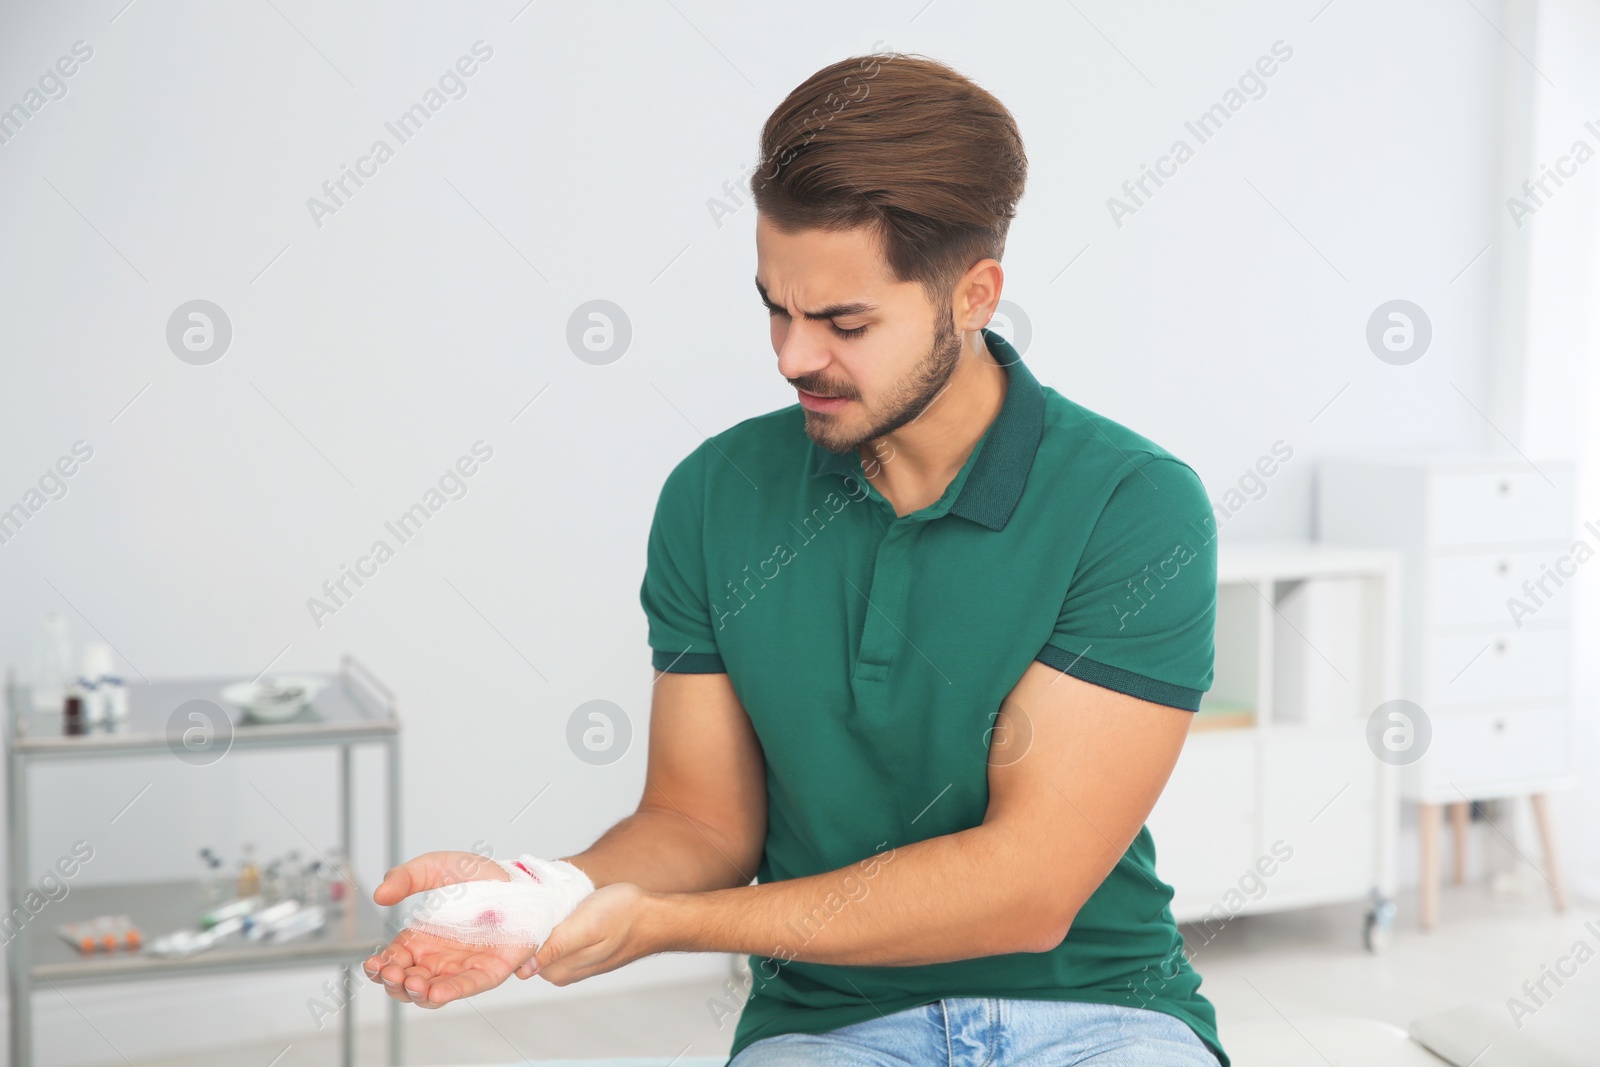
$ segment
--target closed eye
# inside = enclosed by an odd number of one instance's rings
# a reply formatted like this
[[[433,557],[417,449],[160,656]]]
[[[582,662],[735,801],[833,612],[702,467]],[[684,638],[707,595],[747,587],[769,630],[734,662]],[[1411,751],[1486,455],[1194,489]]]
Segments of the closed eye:
[[[830,327],[836,335],[842,338],[851,339],[862,336],[868,329],[867,325],[862,326],[851,329],[844,329],[831,322]],[[768,305],[769,317],[775,317],[781,315],[787,315],[786,311],[781,308]]]

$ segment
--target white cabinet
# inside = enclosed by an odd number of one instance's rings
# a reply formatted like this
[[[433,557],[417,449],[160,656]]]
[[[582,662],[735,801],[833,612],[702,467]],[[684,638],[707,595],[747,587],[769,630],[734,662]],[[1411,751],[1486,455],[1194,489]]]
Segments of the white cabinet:
[[[1600,545],[1600,527],[1576,524],[1573,466],[1568,462],[1520,456],[1387,456],[1328,458],[1319,464],[1316,494],[1317,527],[1323,542],[1392,547],[1402,554],[1403,695],[1420,707],[1426,747],[1402,768],[1402,795],[1418,805],[1423,926],[1432,926],[1437,909],[1442,811],[1449,807],[1455,832],[1455,881],[1461,881],[1472,800],[1528,796],[1540,830],[1546,879],[1558,911],[1566,902],[1544,795],[1574,785],[1572,679],[1574,663],[1569,582]]]
[[[1379,948],[1393,913],[1393,851],[1397,825],[1396,769],[1374,757],[1366,739],[1369,713],[1398,690],[1398,553],[1377,549],[1330,549],[1310,541],[1232,542],[1219,542],[1215,674],[1171,778],[1147,821],[1156,846],[1156,873],[1175,890],[1171,909],[1177,921],[1198,923],[1207,937],[1236,915],[1376,897],[1368,922],[1368,945]]]
[[[1402,552],[1403,695],[1424,709],[1433,737],[1423,756],[1402,769],[1402,795],[1420,803],[1448,803],[1537,792],[1569,785],[1573,652],[1569,579],[1576,573],[1575,542],[1584,534],[1591,551],[1600,546],[1600,532],[1576,529],[1572,465],[1566,461],[1475,457],[1409,457],[1401,456],[1324,459],[1319,465],[1316,494],[1319,536],[1325,542],[1388,546]]]

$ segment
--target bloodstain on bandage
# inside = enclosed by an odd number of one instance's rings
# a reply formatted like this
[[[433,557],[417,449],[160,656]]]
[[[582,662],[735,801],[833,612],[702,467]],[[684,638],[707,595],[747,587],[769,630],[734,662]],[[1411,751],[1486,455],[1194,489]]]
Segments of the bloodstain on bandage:
[[[596,887],[581,869],[563,860],[548,861],[525,854],[515,861],[494,860],[510,876],[508,880],[494,879],[470,880],[420,894],[418,907],[407,927],[439,937],[475,945],[543,945],[554,928]]]

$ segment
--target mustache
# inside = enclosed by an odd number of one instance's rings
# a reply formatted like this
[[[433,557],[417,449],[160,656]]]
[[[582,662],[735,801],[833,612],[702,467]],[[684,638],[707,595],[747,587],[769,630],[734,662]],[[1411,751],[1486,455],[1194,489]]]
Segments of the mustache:
[[[825,398],[856,398],[854,392],[829,385],[821,380],[813,378],[789,379],[791,385],[808,393]]]

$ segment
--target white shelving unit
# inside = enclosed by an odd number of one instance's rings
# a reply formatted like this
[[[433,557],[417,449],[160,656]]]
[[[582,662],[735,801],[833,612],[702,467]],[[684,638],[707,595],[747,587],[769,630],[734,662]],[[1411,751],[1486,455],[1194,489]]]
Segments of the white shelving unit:
[[[1398,597],[1400,555],[1395,551],[1292,541],[1219,543],[1215,677],[1167,788],[1147,821],[1156,845],[1158,874],[1175,889],[1171,907],[1176,920],[1213,928],[1235,916],[1371,898],[1364,934],[1370,950],[1382,949],[1394,914],[1394,847],[1399,823],[1395,767],[1375,757],[1367,742],[1368,715],[1399,692]],[[1284,609],[1304,582],[1349,579],[1341,588],[1356,590],[1354,632],[1319,639],[1335,651],[1319,649],[1292,625]],[[1310,664],[1312,678],[1332,677],[1348,713],[1325,721],[1288,721],[1280,672],[1290,666]],[[1229,706],[1252,712],[1248,725],[1209,728],[1210,712]]]

